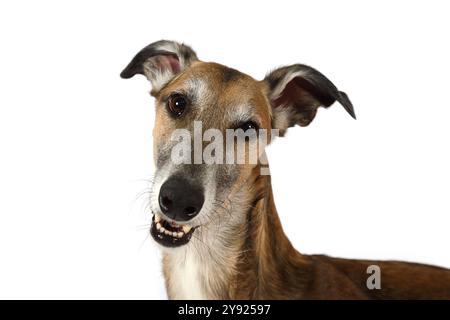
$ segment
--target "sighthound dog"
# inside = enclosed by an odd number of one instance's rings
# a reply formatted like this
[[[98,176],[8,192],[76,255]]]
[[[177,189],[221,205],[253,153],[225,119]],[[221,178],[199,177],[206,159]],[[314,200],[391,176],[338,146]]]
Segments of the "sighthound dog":
[[[270,72],[261,82],[236,70],[219,64],[200,61],[189,46],[165,40],[153,43],[141,50],[121,73],[121,78],[130,78],[137,74],[145,75],[152,85],[151,94],[156,98],[156,122],[153,133],[156,169],[150,200],[153,217],[150,233],[163,250],[163,270],[169,299],[176,299],[450,299],[450,270],[426,265],[392,261],[371,261],[340,259],[321,255],[303,255],[296,251],[284,233],[274,204],[270,176],[261,174],[261,164],[247,162],[239,164],[174,163],[171,159],[171,151],[175,143],[170,135],[177,129],[194,130],[194,121],[201,121],[203,129],[214,128],[222,133],[229,128],[246,130],[279,129],[281,135],[293,125],[307,126],[314,118],[318,107],[329,107],[337,100],[351,116],[355,117],[352,105],[346,94],[340,91],[322,74],[313,68],[300,64],[280,68]],[[368,288],[368,270],[373,264],[380,269],[381,288]],[[250,138],[245,140],[249,151],[255,142]]]

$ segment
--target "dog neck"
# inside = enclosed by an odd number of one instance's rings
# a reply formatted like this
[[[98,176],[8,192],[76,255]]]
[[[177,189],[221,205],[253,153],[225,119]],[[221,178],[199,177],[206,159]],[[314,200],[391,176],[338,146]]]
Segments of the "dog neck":
[[[286,275],[296,277],[297,286],[301,286],[306,282],[298,278],[307,279],[303,275],[307,268],[307,263],[303,256],[294,249],[283,231],[275,206],[272,192],[270,176],[259,175],[260,168],[256,167],[253,174],[247,181],[239,198],[243,198],[239,205],[233,205],[232,211],[228,213],[232,220],[217,226],[210,226],[206,232],[200,228],[193,234],[198,233],[187,246],[173,250],[167,250],[163,255],[163,269],[169,298],[174,299],[259,299],[284,298],[279,296],[272,296],[275,292],[289,297],[290,292],[281,288],[293,287]],[[296,286],[295,290],[303,289]]]

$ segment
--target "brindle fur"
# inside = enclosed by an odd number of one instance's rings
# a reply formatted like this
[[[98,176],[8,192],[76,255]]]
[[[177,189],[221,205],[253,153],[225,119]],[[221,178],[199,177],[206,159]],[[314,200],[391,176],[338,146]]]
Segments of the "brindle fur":
[[[163,249],[163,271],[169,298],[248,299],[450,299],[450,270],[433,266],[395,261],[374,261],[339,259],[321,255],[303,255],[294,249],[283,231],[274,203],[270,176],[260,174],[260,165],[217,165],[213,170],[204,165],[175,167],[170,170],[204,181],[214,181],[214,208],[210,208],[208,215],[197,220],[197,228],[191,241],[183,247],[174,249]],[[191,48],[163,40],[147,47],[134,59],[142,63],[161,52],[165,55],[182,55],[180,70],[155,78],[145,73],[146,67],[132,62],[124,71],[122,76],[128,78],[137,73],[144,73],[158,90],[152,92],[156,99],[156,122],[154,130],[154,150],[157,169],[163,171],[168,160],[170,133],[177,128],[192,128],[193,120],[202,120],[204,128],[216,128],[223,130],[229,127],[232,115],[238,112],[237,106],[252,105],[252,115],[259,120],[261,128],[271,129],[273,125],[282,123],[286,126],[278,128],[283,132],[293,124],[307,125],[313,120],[319,105],[329,106],[336,100],[342,103],[349,113],[354,116],[353,109],[345,93],[339,92],[327,78],[324,85],[313,97],[310,93],[315,90],[299,93],[304,96],[301,112],[287,114],[289,118],[279,120],[271,104],[275,102],[270,95],[277,82],[288,73],[302,69],[302,65],[276,70],[263,81],[258,81],[236,70],[214,63],[200,62]],[[193,102],[192,109],[184,119],[172,120],[164,109],[164,102],[168,95],[181,90],[189,95]],[[378,265],[381,269],[381,289],[369,290],[366,285],[368,265]],[[322,92],[332,91],[331,98]],[[289,89],[295,93],[297,87]],[[152,210],[158,209],[152,203]]]

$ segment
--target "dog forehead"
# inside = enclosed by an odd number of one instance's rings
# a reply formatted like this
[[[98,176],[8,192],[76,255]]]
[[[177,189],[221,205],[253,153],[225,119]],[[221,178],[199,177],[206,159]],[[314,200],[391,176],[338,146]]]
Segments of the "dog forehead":
[[[231,121],[242,118],[249,117],[253,114],[260,120],[262,125],[267,126],[271,113],[266,95],[266,88],[263,82],[256,80],[250,76],[235,69],[213,62],[205,62],[197,61],[181,73],[174,79],[161,91],[161,95],[166,97],[175,92],[185,92],[192,98],[195,105],[193,116],[212,125],[218,126],[218,121],[224,124]]]
[[[163,89],[165,94],[175,91],[182,90],[191,93],[205,103],[209,103],[213,102],[221,104],[223,106],[235,103],[243,103],[250,100],[253,100],[262,93],[260,82],[245,74],[237,70],[217,63],[196,61],[190,67],[185,70]]]
[[[227,85],[237,80],[241,81],[245,80],[250,81],[253,79],[251,77],[237,70],[218,63],[197,61],[191,65],[191,67],[187,69],[185,73],[190,77],[198,77],[211,82],[211,84],[216,85]]]

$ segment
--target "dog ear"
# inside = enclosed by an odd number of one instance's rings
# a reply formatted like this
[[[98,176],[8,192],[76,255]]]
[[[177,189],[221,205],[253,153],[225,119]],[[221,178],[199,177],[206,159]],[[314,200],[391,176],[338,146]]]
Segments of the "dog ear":
[[[172,41],[162,40],[153,43],[147,46],[137,53],[136,55],[121,73],[120,76],[125,79],[130,78],[137,74],[145,75],[152,85],[152,91],[157,92],[176,75],[181,72],[190,65],[193,61],[198,60],[195,52],[188,46]]]
[[[318,71],[306,65],[297,64],[274,70],[267,75],[264,80],[267,84],[269,89],[269,99],[272,106],[273,114],[273,128],[278,129],[282,135],[287,128],[298,124],[301,126],[307,126],[315,117],[318,107],[329,107],[337,100],[353,118],[356,118],[352,104],[346,94],[338,90],[331,81]]]

